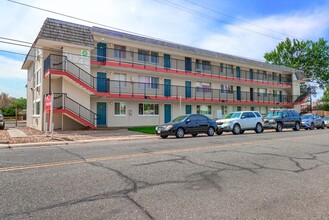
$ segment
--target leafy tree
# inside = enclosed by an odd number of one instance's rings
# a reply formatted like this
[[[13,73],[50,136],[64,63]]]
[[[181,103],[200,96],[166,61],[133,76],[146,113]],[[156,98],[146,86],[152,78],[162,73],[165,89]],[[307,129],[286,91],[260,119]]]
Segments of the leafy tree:
[[[10,99],[9,94],[5,93],[2,92],[0,95],[0,108],[4,108],[8,106],[10,102]]]
[[[329,81],[329,49],[328,42],[321,37],[316,43],[310,40],[304,41],[300,41],[297,39],[290,40],[288,37],[285,41],[279,43],[276,48],[272,52],[265,53],[264,57],[266,62],[277,65],[281,65],[303,71],[308,78],[313,78],[313,82],[317,82],[322,89]]]

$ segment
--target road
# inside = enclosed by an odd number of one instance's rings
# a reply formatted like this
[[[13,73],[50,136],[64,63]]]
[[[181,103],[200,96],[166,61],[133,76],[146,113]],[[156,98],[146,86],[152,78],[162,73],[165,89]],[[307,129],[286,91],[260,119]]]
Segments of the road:
[[[295,132],[288,130],[280,133],[268,132],[261,134],[247,132],[243,135],[226,135],[209,137],[202,135],[195,138],[188,136],[182,140],[173,138],[124,141],[98,142],[86,144],[35,147],[0,150],[0,219],[300,219],[329,219],[329,129],[321,130]]]

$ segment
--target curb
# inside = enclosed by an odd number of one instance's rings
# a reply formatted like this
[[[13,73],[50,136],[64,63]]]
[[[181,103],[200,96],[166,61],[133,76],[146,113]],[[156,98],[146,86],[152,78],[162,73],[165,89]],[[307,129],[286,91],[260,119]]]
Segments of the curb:
[[[72,145],[82,143],[101,142],[112,141],[110,140],[117,141],[127,141],[139,139],[151,139],[158,138],[157,136],[147,135],[129,135],[131,136],[119,137],[114,137],[99,139],[78,140],[74,141],[62,141],[44,142],[26,143],[12,144],[1,142],[0,143],[0,149],[7,149],[25,147],[49,146],[66,145]]]

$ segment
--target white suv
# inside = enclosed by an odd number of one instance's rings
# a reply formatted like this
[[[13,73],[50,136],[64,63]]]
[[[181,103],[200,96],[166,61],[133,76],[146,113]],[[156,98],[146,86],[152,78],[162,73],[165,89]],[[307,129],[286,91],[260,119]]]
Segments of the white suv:
[[[5,127],[5,123],[3,115],[0,109],[0,130],[3,130]]]
[[[217,134],[220,135],[224,132],[231,132],[236,135],[239,134],[243,134],[245,130],[255,130],[256,133],[262,133],[263,131],[263,124],[264,126],[263,118],[259,112],[255,111],[238,111],[240,112],[235,112],[227,114],[223,119],[216,120],[217,124]]]

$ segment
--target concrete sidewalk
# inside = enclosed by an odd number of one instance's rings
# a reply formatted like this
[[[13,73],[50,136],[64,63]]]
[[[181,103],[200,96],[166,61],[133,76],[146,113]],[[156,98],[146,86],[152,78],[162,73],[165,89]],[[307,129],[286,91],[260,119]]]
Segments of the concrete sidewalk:
[[[11,138],[14,138],[27,137],[27,133],[26,135],[23,131],[16,128],[9,128],[7,131]]]

